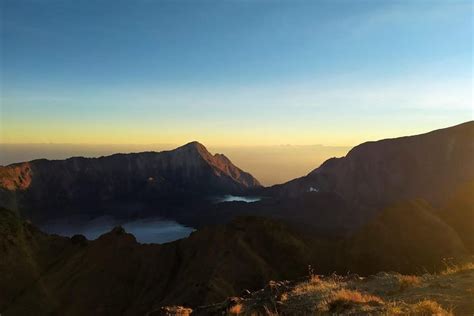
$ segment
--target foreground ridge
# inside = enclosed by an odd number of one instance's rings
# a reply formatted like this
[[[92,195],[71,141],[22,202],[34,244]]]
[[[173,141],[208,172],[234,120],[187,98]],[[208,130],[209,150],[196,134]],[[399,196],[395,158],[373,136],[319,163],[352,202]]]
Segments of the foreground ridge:
[[[240,297],[230,297],[221,303],[198,307],[194,310],[181,306],[166,306],[148,314],[151,315],[315,315],[418,315],[466,315],[474,312],[474,263],[468,262],[460,265],[449,265],[444,271],[439,274],[405,275],[394,272],[383,272],[366,277],[362,277],[356,274],[350,274],[343,276],[335,274],[326,276],[312,274],[310,269],[310,275],[303,280],[289,281],[270,281],[266,287],[255,292],[244,291]]]

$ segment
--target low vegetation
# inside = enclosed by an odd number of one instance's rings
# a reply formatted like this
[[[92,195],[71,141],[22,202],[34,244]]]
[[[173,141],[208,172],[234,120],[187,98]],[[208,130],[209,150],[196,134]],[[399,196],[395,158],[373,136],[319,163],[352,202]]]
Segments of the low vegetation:
[[[382,315],[407,315],[430,316],[471,315],[474,311],[474,262],[455,265],[451,265],[443,272],[436,274],[412,275],[404,275],[393,272],[383,272],[367,277],[361,277],[357,275],[350,275],[342,276],[338,275],[322,276],[311,274],[306,280],[292,281],[270,282],[264,289],[238,297],[232,297],[222,303],[198,308],[191,315],[206,315],[210,314],[231,315]]]
[[[421,278],[417,276],[413,275],[400,275],[399,274],[398,279],[400,286],[400,290],[402,290],[418,286],[421,284]]]
[[[425,316],[434,315],[453,315],[452,313],[445,310],[441,305],[434,301],[430,300],[424,300],[410,306],[408,310],[410,314],[421,315],[427,315]]]
[[[449,275],[454,274],[465,271],[474,270],[474,262],[473,262],[467,261],[469,262],[455,263],[446,263],[446,268],[440,273],[443,275]]]

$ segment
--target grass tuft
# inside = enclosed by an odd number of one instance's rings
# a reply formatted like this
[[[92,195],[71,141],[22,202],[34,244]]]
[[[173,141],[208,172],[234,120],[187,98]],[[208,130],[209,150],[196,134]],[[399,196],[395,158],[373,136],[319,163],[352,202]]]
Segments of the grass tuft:
[[[430,316],[434,315],[439,316],[453,316],[453,314],[442,307],[436,302],[431,300],[424,300],[410,306],[410,313],[408,313],[412,315],[423,316]]]
[[[455,274],[461,272],[472,270],[474,270],[474,262],[467,262],[469,263],[457,264],[447,264],[445,269],[441,272],[442,275],[446,275]]]
[[[328,310],[332,311],[341,310],[347,309],[353,307],[354,305],[365,304],[374,306],[379,305],[383,305],[384,301],[380,297],[373,295],[362,293],[358,291],[354,290],[344,289],[340,289],[334,293],[327,303],[328,307]]]
[[[400,275],[399,274],[398,279],[400,290],[403,290],[415,287],[420,286],[422,282],[420,277],[413,275]]]
[[[238,315],[242,313],[243,313],[243,305],[239,303],[240,304],[236,304],[232,306],[229,310],[229,314],[234,315]]]

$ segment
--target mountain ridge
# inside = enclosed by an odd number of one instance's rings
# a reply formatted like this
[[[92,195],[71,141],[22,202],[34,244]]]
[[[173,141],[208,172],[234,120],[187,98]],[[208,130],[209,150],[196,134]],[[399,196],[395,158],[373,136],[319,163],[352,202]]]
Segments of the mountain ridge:
[[[270,195],[295,197],[311,190],[318,191],[330,191],[338,193],[351,203],[371,207],[380,207],[401,199],[422,197],[435,204],[440,204],[440,192],[448,193],[455,184],[463,183],[474,179],[474,165],[470,162],[474,156],[474,120],[457,125],[429,132],[423,134],[365,142],[351,149],[346,156],[339,158],[330,158],[305,176],[264,189]]]
[[[250,174],[237,167],[226,156],[219,154],[212,155],[201,143],[192,142],[171,151],[118,154],[94,158],[74,157],[62,160],[53,160],[41,159],[0,167],[0,206],[19,211],[33,209],[39,209],[46,213],[55,209],[63,209],[102,206],[112,208],[118,203],[141,203],[148,204],[159,199],[168,201],[169,205],[184,197],[201,199],[210,195],[241,193],[251,188],[261,187],[260,183]],[[113,203],[109,207],[106,203]]]

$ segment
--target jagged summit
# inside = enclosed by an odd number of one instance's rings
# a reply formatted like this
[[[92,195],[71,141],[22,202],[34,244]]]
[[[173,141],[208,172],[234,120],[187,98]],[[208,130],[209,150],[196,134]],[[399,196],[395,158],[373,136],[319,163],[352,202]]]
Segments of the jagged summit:
[[[205,152],[208,152],[207,148],[201,143],[197,141],[192,141],[190,142],[185,144],[175,149],[175,150],[186,149],[194,149]]]
[[[262,186],[253,176],[234,165],[228,157],[221,153],[211,154],[203,144],[197,141],[192,141],[167,153],[177,153],[185,157],[190,160],[204,160],[208,164],[220,175],[227,175],[247,187],[252,188]]]
[[[181,153],[194,154],[201,157],[212,164],[213,155],[211,154],[203,144],[197,141],[193,141],[186,144],[175,149],[170,151],[171,152]]]

